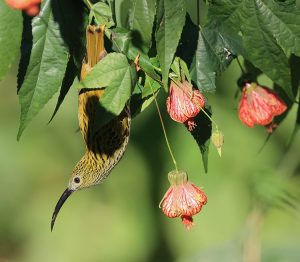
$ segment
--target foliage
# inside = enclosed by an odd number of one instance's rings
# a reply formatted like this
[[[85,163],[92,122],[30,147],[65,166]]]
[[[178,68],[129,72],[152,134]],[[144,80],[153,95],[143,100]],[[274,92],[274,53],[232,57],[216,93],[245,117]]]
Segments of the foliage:
[[[260,244],[258,240],[250,242],[244,231],[256,232],[257,228],[248,228],[243,222],[253,209],[261,208],[266,226],[263,232],[262,261],[299,261],[299,253],[295,244],[299,242],[299,224],[296,216],[286,215],[299,206],[299,137],[294,137],[300,126],[300,111],[298,94],[300,61],[299,52],[299,11],[294,0],[208,0],[201,4],[204,14],[199,23],[191,11],[191,1],[143,0],[81,0],[43,0],[39,16],[33,18],[7,7],[4,1],[0,2],[0,81],[4,78],[11,66],[17,58],[21,47],[17,89],[21,108],[19,138],[24,130],[47,104],[55,107],[51,120],[59,112],[55,125],[48,126],[41,136],[37,135],[42,121],[48,121],[46,109],[41,113],[28,136],[20,145],[12,142],[16,125],[14,110],[7,110],[15,102],[8,88],[2,88],[1,114],[3,126],[0,137],[3,152],[0,160],[2,187],[0,205],[3,215],[0,220],[0,254],[4,260],[40,261],[46,257],[50,260],[96,260],[151,261],[160,259],[190,261],[230,261],[242,259],[242,245]],[[132,118],[142,113],[144,118],[135,119],[132,131],[132,143],[121,167],[114,168],[113,182],[103,184],[101,190],[91,190],[89,195],[83,194],[81,200],[72,202],[74,208],[66,211],[64,226],[58,227],[58,234],[48,235],[49,206],[53,205],[53,194],[57,194],[65,180],[61,174],[69,172],[69,167],[82,150],[74,125],[77,108],[77,92],[81,87],[107,89],[106,99],[99,101],[104,110],[98,122],[98,128],[121,111],[125,104],[130,102]],[[216,119],[225,137],[222,159],[216,159],[215,149],[209,149],[213,123],[202,111],[196,118],[197,128],[190,133],[183,128],[172,128],[176,124],[166,121],[166,126],[177,156],[187,167],[191,179],[198,178],[200,161],[197,149],[189,144],[195,140],[201,152],[205,170],[210,159],[210,174],[202,182],[210,204],[201,217],[197,217],[195,229],[187,234],[170,221],[166,223],[154,204],[161,199],[162,185],[157,184],[162,171],[169,171],[170,167],[157,116],[153,117],[151,110],[144,110],[156,99],[162,103],[163,112],[170,79],[183,76],[206,96],[205,112]],[[242,126],[238,121],[235,109],[238,103],[233,97],[234,89],[242,86],[245,80],[255,81],[266,80],[267,75],[274,83],[274,88],[290,108],[275,121],[286,123],[269,141],[263,152],[257,153],[257,144],[261,143],[265,134]],[[79,75],[85,51],[85,31],[87,23],[105,25],[107,57],[100,61],[84,81],[80,81]],[[244,62],[244,72],[237,74],[237,58]],[[1,82],[2,87],[8,87],[14,79],[8,77]],[[78,234],[91,240],[78,242]],[[291,148],[288,152],[283,142],[288,140]],[[272,207],[281,207],[285,211],[280,214]],[[292,120],[295,124],[292,138],[287,137],[292,131]],[[142,69],[136,72],[135,59]],[[49,103],[56,92],[58,99]],[[296,112],[296,121],[290,117]],[[57,145],[64,145],[57,152]],[[115,253],[115,246],[122,247]],[[70,243],[69,248],[63,243]],[[222,205],[212,203],[228,203]]]
[[[5,75],[12,64],[16,58],[18,53],[19,45],[21,38],[21,14],[17,13],[12,10],[2,1],[0,3],[0,15],[1,19],[0,30],[0,55],[1,59],[0,68],[0,81],[3,77]]]
[[[72,83],[79,74],[84,51],[86,21],[105,26],[106,30],[108,56],[97,65],[83,82],[73,85],[82,88],[106,88],[105,96],[100,102],[104,114],[96,128],[100,128],[104,123],[121,112],[125,104],[130,101],[134,116],[142,112],[150,104],[160,88],[168,92],[169,82],[180,57],[185,63],[185,75],[191,78],[192,84],[204,94],[217,91],[216,76],[226,70],[233,60],[240,56],[251,66],[245,67],[248,72],[243,72],[241,79],[256,81],[258,74],[266,74],[284,94],[283,96],[290,108],[294,105],[298,92],[299,81],[294,81],[298,74],[293,70],[292,57],[300,56],[300,12],[295,1],[249,0],[234,0],[206,1],[207,16],[204,24],[194,24],[188,12],[188,2],[184,0],[175,1],[167,0],[133,0],[124,4],[119,1],[101,0],[92,2],[88,0],[78,3],[43,0],[39,16],[31,19],[24,14],[23,30],[18,79],[18,93],[21,109],[20,125],[18,135],[18,140],[26,127],[59,89],[60,94],[53,117],[62,103]],[[4,76],[17,54],[17,47],[20,43],[20,13],[9,10],[2,2],[0,7],[4,12],[0,19],[0,51],[3,62],[0,68],[0,78]],[[198,142],[206,168],[209,142],[212,127],[207,122],[206,115],[199,117],[199,124],[210,129],[202,133],[200,127],[192,134]],[[16,28],[13,35],[5,25],[9,23]],[[136,58],[141,69],[137,74],[134,64]],[[149,92],[149,86],[153,86],[153,91]],[[300,123],[297,118],[296,127]],[[9,45],[10,51],[6,50]]]

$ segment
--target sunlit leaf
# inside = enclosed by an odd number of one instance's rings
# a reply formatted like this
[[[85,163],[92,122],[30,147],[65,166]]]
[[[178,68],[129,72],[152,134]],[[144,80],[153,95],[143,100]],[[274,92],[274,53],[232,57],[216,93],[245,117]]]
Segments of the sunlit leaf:
[[[99,25],[103,25],[109,28],[115,25],[112,17],[112,13],[111,8],[107,4],[102,2],[98,2],[92,6],[92,8],[90,12],[90,16],[94,16],[96,20]],[[90,20],[92,20],[91,17]]]
[[[285,90],[286,94],[293,100],[293,95],[291,83],[291,73],[289,69],[288,58],[290,53],[299,54],[300,48],[299,42],[300,32],[300,13],[296,6],[295,2],[291,2],[284,4],[280,1],[276,2],[269,0],[221,0],[211,4],[209,9],[208,16],[211,23],[215,22],[216,28],[222,29],[229,28],[237,34],[241,31],[246,58]]]
[[[131,95],[136,79],[136,72],[134,64],[130,65],[129,66],[128,61],[125,55],[118,53],[111,53],[107,55],[107,56],[100,60],[82,82],[77,85],[78,88],[105,88],[105,93],[101,98],[99,102],[104,111],[107,112],[106,116],[99,119],[97,123],[96,129],[100,128],[104,124],[114,117],[120,114]]]
[[[22,17],[20,11],[13,10],[6,5],[5,1],[0,1],[0,55],[1,59],[0,68],[0,80],[3,78],[15,60],[20,51],[21,35]]]
[[[185,22],[186,10],[186,4],[184,0],[179,0],[175,1],[169,0],[160,0],[158,6],[157,24],[156,39],[157,52],[161,67],[162,71],[162,76],[165,90],[168,90],[168,77],[170,66],[174,57],[176,50],[182,31]]]
[[[60,32],[58,23],[55,22],[51,11],[51,0],[47,1],[43,1],[42,8],[39,16],[34,18],[32,22],[33,45],[28,66],[26,68],[26,74],[23,82],[19,90],[19,100],[21,107],[20,128],[19,126],[18,139],[28,124],[38,113],[50,99],[58,90],[62,83],[68,60],[68,50],[63,40]]]
[[[133,33],[124,28],[117,28],[113,30],[112,29],[113,35],[113,42],[115,46],[116,51],[124,53],[127,57],[129,59],[134,61],[137,56],[139,56],[139,65],[142,69],[144,71],[153,78],[157,80],[161,79],[160,78],[157,73],[156,73],[148,55],[143,52],[142,49],[137,48],[133,43],[135,40],[135,36],[131,34]]]
[[[131,0],[131,7],[129,17],[129,28],[137,35],[136,37],[137,41],[136,41],[135,45],[139,47],[140,46],[145,48],[141,48],[146,54],[151,46],[152,38],[152,32],[155,14],[155,0]]]

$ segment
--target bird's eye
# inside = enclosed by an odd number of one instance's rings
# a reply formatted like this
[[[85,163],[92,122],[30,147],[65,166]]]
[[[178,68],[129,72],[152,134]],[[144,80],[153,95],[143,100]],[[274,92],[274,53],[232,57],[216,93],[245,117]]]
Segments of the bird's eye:
[[[75,177],[74,180],[75,183],[80,183],[80,178],[79,177]]]

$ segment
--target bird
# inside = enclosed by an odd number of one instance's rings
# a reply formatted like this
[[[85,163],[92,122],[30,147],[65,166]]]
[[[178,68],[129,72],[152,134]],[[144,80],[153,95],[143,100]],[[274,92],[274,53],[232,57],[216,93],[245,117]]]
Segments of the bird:
[[[60,210],[64,203],[73,192],[96,185],[102,182],[110,173],[123,156],[129,142],[131,119],[129,105],[127,104],[121,113],[99,129],[95,130],[95,125],[97,121],[97,117],[102,117],[98,114],[99,110],[99,102],[106,90],[94,87],[81,89],[78,96],[78,115],[79,125],[86,147],[86,152],[75,166],[69,180],[68,186],[61,196],[56,205],[51,220],[51,232],[53,229],[56,218]],[[97,25],[88,25],[86,31],[86,55],[83,61],[79,80],[83,80],[98,62],[107,54],[104,45],[104,37],[105,27]]]

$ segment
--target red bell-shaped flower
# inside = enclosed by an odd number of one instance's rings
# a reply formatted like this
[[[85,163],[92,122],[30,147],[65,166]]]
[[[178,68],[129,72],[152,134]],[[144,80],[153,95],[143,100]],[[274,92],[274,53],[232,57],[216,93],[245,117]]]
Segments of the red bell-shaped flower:
[[[195,128],[196,124],[193,119],[201,110],[204,106],[205,100],[203,96],[199,90],[194,89],[192,85],[188,81],[180,82],[174,83],[176,82],[171,81],[169,93],[169,97],[168,97],[166,102],[167,106],[167,110],[170,116],[173,120],[177,122],[184,123],[188,128],[191,132]]]
[[[186,229],[190,229],[193,224],[193,220],[192,216],[200,212],[200,210],[203,208],[201,207],[207,203],[207,198],[203,191],[199,189],[196,185],[188,181],[188,177],[186,172],[182,171],[172,171],[168,174],[168,178],[171,185],[161,201],[161,207],[163,211],[167,217],[172,218],[181,217],[183,223]]]
[[[254,124],[266,126],[271,124],[274,117],[283,113],[287,108],[287,107],[283,100],[273,91],[268,88],[259,86],[255,83],[246,83],[243,89],[242,93],[242,97],[239,106],[239,117],[242,122],[250,127],[254,127]]]
[[[41,2],[41,0],[6,0],[6,2],[11,8],[18,9],[25,11],[28,15],[33,16],[39,15],[38,14],[40,10],[39,7],[39,5]]]

